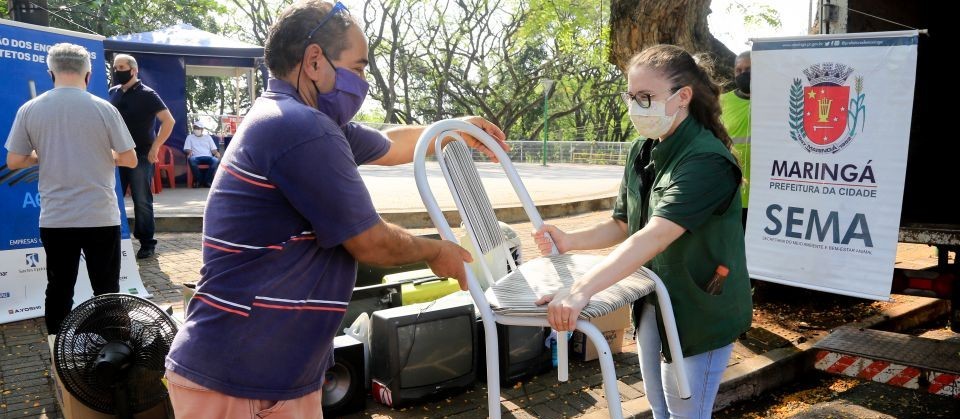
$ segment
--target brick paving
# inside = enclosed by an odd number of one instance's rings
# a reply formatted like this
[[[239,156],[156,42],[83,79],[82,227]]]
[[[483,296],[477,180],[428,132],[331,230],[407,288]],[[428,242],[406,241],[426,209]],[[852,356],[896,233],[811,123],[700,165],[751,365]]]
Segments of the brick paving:
[[[45,338],[46,332],[42,319],[34,319],[0,325],[0,418],[63,418],[54,397],[50,372],[50,356]],[[511,388],[502,389],[502,409],[506,418],[545,418],[576,417],[606,408],[602,387],[598,361],[580,362],[570,360],[570,381],[559,384],[553,371]],[[140,262],[140,273],[146,287],[153,296],[153,301],[162,307],[172,306],[176,310],[182,310],[180,284],[198,281],[201,256],[200,233],[164,233],[158,235],[158,257]],[[486,384],[479,382],[463,393],[405,409],[391,410],[368,400],[367,411],[349,418],[410,418],[433,417],[486,418]],[[736,344],[730,366],[774,348],[791,345],[791,333],[785,330],[754,329]],[[634,344],[627,332],[622,353],[614,356],[621,395],[624,402],[642,397],[644,393]],[[898,260],[909,259],[909,264],[919,266],[936,264],[936,254],[926,246],[901,244]],[[566,217],[547,221],[566,229],[588,226],[607,219],[608,211]],[[524,258],[530,258],[537,253],[529,234],[529,223],[512,224],[522,238]],[[431,233],[427,228],[412,231],[417,234]],[[605,255],[609,250],[595,252]]]

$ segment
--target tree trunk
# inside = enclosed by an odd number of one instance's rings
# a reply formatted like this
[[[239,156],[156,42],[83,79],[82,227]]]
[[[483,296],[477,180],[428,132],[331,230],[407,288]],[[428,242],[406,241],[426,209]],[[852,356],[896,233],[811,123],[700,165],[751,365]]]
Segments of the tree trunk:
[[[645,48],[657,44],[673,44],[681,47],[692,53],[710,53],[715,61],[715,78],[719,81],[731,80],[735,54],[709,33],[707,18],[710,12],[710,0],[611,0],[610,33],[611,43],[609,62],[624,70],[631,57]]]

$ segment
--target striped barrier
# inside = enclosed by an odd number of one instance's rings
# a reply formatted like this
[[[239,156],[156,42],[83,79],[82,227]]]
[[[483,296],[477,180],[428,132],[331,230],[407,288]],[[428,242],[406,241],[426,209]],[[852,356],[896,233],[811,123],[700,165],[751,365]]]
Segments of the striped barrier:
[[[829,336],[815,345],[814,367],[822,371],[920,391],[960,399],[960,343],[935,340],[874,330],[843,327],[836,330]]]

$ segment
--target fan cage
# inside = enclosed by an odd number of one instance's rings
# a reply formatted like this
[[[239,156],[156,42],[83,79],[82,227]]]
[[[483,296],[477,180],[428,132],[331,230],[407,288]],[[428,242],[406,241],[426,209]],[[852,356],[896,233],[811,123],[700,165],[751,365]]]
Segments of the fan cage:
[[[117,407],[113,385],[124,385],[127,396],[127,408],[134,413],[146,411],[167,398],[167,392],[162,380],[165,370],[164,363],[177,329],[174,320],[153,303],[140,297],[124,294],[104,294],[83,302],[67,315],[56,338],[54,348],[54,363],[59,377],[66,390],[86,406],[103,413],[116,413]],[[132,352],[128,366],[117,383],[103,383],[97,378],[94,369],[100,350],[109,342],[121,342],[129,346]]]

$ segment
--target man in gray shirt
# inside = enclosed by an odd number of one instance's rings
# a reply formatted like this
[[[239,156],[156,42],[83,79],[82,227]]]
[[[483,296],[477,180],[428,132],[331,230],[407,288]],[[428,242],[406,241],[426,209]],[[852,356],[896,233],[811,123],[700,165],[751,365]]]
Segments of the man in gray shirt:
[[[81,46],[61,42],[49,49],[47,59],[48,69],[54,82],[53,89],[25,103],[18,111],[6,143],[8,167],[12,170],[39,164],[39,190],[42,201],[39,223],[40,235],[47,258],[47,284],[45,304],[45,320],[49,334],[58,334],[61,323],[71,309],[81,250],[85,258],[94,295],[119,292],[120,251],[120,215],[115,186],[115,166],[136,167],[135,145],[118,112],[110,103],[87,92],[91,68],[90,53]]]

